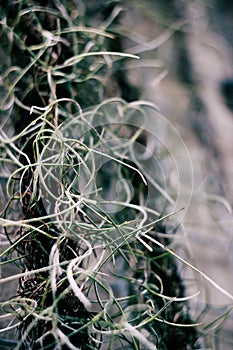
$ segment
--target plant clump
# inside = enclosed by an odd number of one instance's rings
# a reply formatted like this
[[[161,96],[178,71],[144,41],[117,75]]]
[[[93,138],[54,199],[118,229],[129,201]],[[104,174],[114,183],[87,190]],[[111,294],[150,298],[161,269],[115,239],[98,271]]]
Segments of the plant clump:
[[[2,304],[14,316],[13,327],[17,328],[20,336],[15,349],[167,349],[172,349],[175,342],[177,350],[198,348],[196,325],[190,318],[183,284],[178,272],[165,230],[169,218],[175,214],[166,209],[173,205],[173,199],[166,191],[159,167],[153,165],[153,154],[147,150],[148,135],[146,124],[149,113],[158,114],[157,108],[149,102],[138,101],[139,90],[130,84],[125,73],[117,72],[126,60],[139,58],[117,50],[121,49],[120,38],[114,30],[113,24],[117,22],[123,8],[120,3],[112,1],[103,4],[95,14],[96,24],[91,15],[95,4],[91,1],[45,1],[42,6],[38,1],[11,1],[1,8],[1,38],[5,52],[1,84],[1,106],[3,119],[11,121],[14,132],[8,135],[4,124],[0,134],[1,162],[10,173],[7,185],[8,204],[3,211],[2,220],[3,232],[11,244],[1,255],[10,263],[14,262],[20,270],[18,290],[15,297]]]

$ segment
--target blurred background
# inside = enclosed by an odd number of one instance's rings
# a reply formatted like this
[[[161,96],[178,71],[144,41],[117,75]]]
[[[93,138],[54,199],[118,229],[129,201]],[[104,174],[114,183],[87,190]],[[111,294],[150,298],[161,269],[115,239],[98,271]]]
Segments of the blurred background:
[[[233,2],[226,0],[193,1],[181,0],[151,1],[134,2],[131,8],[125,12],[122,22],[122,33],[128,34],[125,41],[126,51],[140,56],[140,60],[129,65],[129,74],[132,82],[141,88],[141,98],[155,102],[163,115],[171,122],[185,142],[191,158],[193,174],[193,191],[189,207],[183,221],[185,239],[174,241],[181,256],[188,257],[191,262],[229,292],[233,294],[233,246],[232,215],[233,193],[232,181],[233,177],[233,22]],[[200,321],[211,322],[216,319],[232,306],[232,302],[199,276],[195,274],[201,294],[193,301],[191,311]],[[233,348],[233,315],[231,311],[226,318],[222,318],[203,331],[211,334],[212,339],[204,345],[209,349],[229,350]],[[192,291],[192,271],[181,265],[181,273],[186,283],[187,294]],[[183,164],[179,170],[183,173],[190,171],[188,164]],[[176,150],[176,140],[174,140],[174,149],[182,154],[183,149]],[[185,183],[183,190],[187,190]]]

